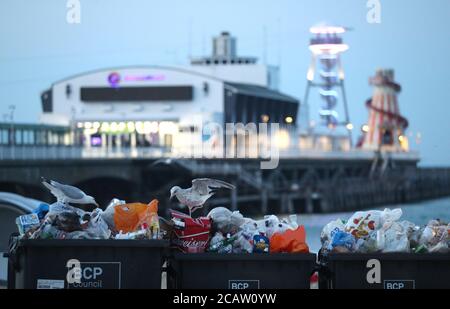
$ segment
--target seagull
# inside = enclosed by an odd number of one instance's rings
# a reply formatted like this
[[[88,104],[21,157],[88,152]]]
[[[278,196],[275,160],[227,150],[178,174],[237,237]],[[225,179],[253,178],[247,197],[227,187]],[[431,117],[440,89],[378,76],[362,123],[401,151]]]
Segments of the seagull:
[[[215,194],[218,189],[225,188],[230,190],[235,189],[235,186],[224,181],[206,178],[200,178],[192,180],[192,188],[183,189],[178,186],[172,187],[170,191],[170,199],[176,197],[180,203],[188,207],[190,214],[197,209],[203,207],[203,205],[209,198]]]
[[[99,207],[98,203],[95,200],[92,196],[87,195],[81,190],[73,186],[62,184],[52,180],[48,180],[42,177],[42,184],[56,197],[58,202],[65,204],[70,204],[68,203],[77,204],[93,204]]]

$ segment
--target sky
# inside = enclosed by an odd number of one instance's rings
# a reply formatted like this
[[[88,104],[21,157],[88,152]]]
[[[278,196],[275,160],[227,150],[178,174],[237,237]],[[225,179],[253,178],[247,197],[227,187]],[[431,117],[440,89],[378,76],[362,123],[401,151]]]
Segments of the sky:
[[[7,114],[10,103],[16,105],[15,122],[37,122],[41,111],[40,93],[51,86],[52,82],[74,74],[101,68],[129,65],[186,65],[190,56],[202,56],[211,52],[210,38],[226,29],[238,38],[238,54],[245,56],[258,56],[262,62],[281,66],[281,91],[303,100],[306,84],[306,74],[310,59],[308,46],[310,26],[324,22],[350,27],[354,29],[343,36],[350,48],[342,57],[346,78],[346,86],[351,122],[358,128],[367,121],[368,114],[364,102],[373,94],[367,79],[379,68],[394,68],[397,81],[404,87],[399,99],[401,113],[409,119],[410,147],[420,152],[423,166],[450,166],[450,60],[448,56],[450,48],[450,0],[381,0],[381,23],[367,23],[367,0],[231,0],[224,1],[198,0],[81,0],[81,19],[79,24],[70,24],[66,22],[67,0],[0,0],[0,116]],[[418,145],[414,139],[418,132],[422,137]],[[318,114],[311,110],[313,118]]]

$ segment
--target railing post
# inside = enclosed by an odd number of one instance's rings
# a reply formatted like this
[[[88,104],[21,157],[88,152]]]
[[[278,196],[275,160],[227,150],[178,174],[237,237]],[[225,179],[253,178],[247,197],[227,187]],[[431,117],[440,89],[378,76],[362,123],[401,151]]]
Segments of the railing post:
[[[261,190],[261,211],[263,215],[267,214],[268,210],[268,197],[267,190],[263,184],[263,186]]]

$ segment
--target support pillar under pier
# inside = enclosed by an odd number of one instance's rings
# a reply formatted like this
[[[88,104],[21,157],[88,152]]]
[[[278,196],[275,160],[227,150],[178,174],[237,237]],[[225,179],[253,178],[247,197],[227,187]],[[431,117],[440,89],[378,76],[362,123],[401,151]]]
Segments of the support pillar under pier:
[[[266,188],[262,188],[261,193],[261,213],[264,215],[266,215],[268,211],[268,197],[267,190]]]
[[[234,211],[238,210],[238,203],[237,198],[238,194],[237,190],[238,191],[237,183],[235,182],[231,183],[235,186],[235,189],[233,190],[231,190],[231,210]]]

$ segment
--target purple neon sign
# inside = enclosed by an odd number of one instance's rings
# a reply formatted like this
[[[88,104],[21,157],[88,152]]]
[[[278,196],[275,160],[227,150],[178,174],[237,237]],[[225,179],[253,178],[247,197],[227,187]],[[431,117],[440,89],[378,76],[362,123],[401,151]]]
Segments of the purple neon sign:
[[[121,78],[119,73],[115,72],[113,72],[108,75],[108,80],[109,84],[113,87],[117,87],[119,83]]]
[[[97,146],[101,146],[102,144],[102,138],[99,136],[91,136],[91,145],[95,147]]]
[[[125,76],[125,81],[160,81],[165,79],[165,76],[161,74],[157,75],[129,75]]]
[[[125,75],[124,79],[123,80],[127,82],[134,81],[161,81],[165,79],[165,76],[161,74],[151,75],[133,75],[129,74],[131,75]],[[113,72],[108,75],[108,82],[111,86],[112,87],[118,87],[121,80],[121,78],[120,74],[116,72]]]

